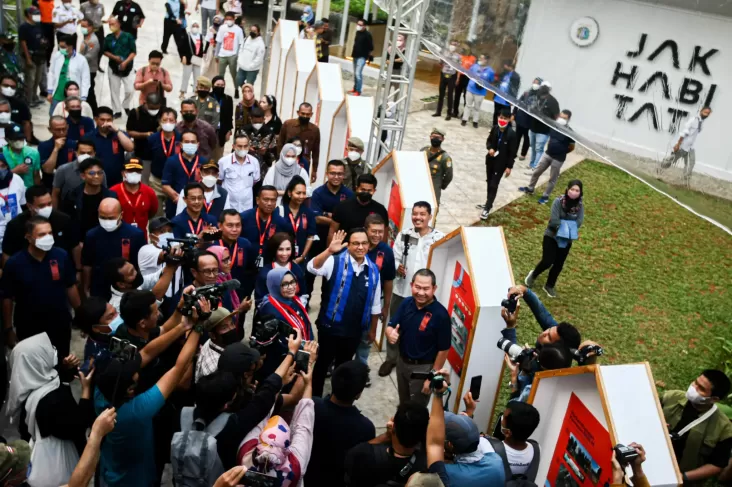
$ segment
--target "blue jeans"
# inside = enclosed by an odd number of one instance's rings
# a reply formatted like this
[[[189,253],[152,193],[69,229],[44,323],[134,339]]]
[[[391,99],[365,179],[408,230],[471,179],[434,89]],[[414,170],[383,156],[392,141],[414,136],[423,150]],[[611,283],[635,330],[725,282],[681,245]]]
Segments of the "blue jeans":
[[[547,329],[558,325],[557,321],[531,289],[527,289],[523,296],[523,300],[529,307],[537,322],[543,330],[547,330]],[[503,337],[514,343],[517,343],[516,328],[504,328],[502,332]]]
[[[238,69],[236,77],[236,83],[239,88],[244,85],[245,82],[254,85],[258,75],[259,70],[253,71],[247,71],[240,69]]]
[[[356,357],[362,362],[368,366],[368,359],[372,344],[368,342],[368,329],[362,336],[360,342],[356,351]]]
[[[547,143],[549,139],[549,135],[547,134],[536,133],[532,131],[530,133],[530,139],[532,151],[532,159],[530,164],[530,168],[533,169],[537,167],[544,152]]]
[[[58,104],[62,102],[56,100],[52,98],[49,110],[49,116],[52,116],[55,109]]]
[[[356,58],[353,60],[354,74],[354,90],[360,94],[362,90],[363,82],[363,71],[366,64],[367,58]]]

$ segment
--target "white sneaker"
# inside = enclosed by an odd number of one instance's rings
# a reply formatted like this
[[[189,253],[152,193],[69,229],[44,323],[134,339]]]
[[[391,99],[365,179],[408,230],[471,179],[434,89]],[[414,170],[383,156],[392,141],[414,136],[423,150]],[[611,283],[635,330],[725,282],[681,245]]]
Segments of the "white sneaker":
[[[533,276],[533,270],[529,272],[525,279],[525,283],[528,288],[531,288],[533,285],[535,281],[535,279]]]
[[[481,212],[480,219],[486,221],[487,220],[489,215],[489,211],[485,209]]]

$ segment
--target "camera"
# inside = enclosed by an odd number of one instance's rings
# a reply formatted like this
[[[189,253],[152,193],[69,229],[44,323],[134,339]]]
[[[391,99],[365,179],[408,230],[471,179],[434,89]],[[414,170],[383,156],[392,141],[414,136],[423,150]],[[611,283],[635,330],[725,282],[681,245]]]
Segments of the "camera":
[[[573,358],[577,361],[579,365],[584,365],[589,357],[589,355],[593,353],[597,356],[600,356],[604,354],[604,349],[598,345],[589,345],[579,349],[570,349],[570,352]]]
[[[639,457],[639,453],[635,448],[627,446],[621,444],[617,444],[614,448],[616,459],[620,464],[623,468],[632,463],[635,459]]]
[[[249,487],[275,487],[278,479],[261,473],[256,472],[252,470],[247,470],[244,475],[240,480],[241,485]]]
[[[515,313],[518,305],[519,295],[518,293],[512,293],[509,297],[501,301],[501,306],[506,309],[509,314]]]
[[[115,358],[123,362],[131,361],[137,353],[137,347],[126,340],[120,339],[116,337],[111,337],[109,350],[113,358]]]
[[[434,390],[441,389],[445,380],[445,377],[434,370],[429,371],[431,372],[423,373],[417,372],[413,372],[410,377],[412,379],[426,380],[430,380],[430,389]]]
[[[187,267],[192,267],[194,259],[198,250],[199,239],[196,235],[188,234],[183,238],[178,238],[168,239],[166,243],[162,248],[166,262],[170,263],[181,264]],[[180,248],[183,253],[183,257],[173,257],[170,253],[173,248]]]
[[[497,347],[507,353],[512,361],[518,364],[523,369],[527,369],[529,364],[536,354],[536,349],[532,348],[524,348],[516,344],[505,338],[501,338],[497,343]]]
[[[249,346],[260,351],[268,347],[280,336],[287,337],[291,335],[296,335],[295,330],[287,323],[274,317],[273,315],[268,314],[266,315],[260,315],[255,318],[252,329],[252,334],[249,340]]]
[[[205,319],[198,302],[201,297],[206,298],[210,303],[212,311],[218,308],[220,300],[226,292],[240,288],[240,281],[233,279],[219,284],[208,285],[197,288],[190,294],[183,294],[183,303],[180,308],[180,312],[185,316],[192,316],[193,310],[195,308],[200,319]]]

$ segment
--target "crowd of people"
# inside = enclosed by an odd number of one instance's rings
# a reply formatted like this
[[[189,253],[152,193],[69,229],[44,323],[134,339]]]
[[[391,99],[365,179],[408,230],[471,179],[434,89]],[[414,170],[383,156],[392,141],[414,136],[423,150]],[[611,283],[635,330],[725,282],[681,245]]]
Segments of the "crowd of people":
[[[445,396],[450,393],[446,361],[452,335],[449,313],[436,298],[437,278],[426,266],[431,246],[445,235],[429,225],[436,210],[427,200],[414,203],[410,223],[389,245],[387,208],[373,199],[378,183],[364,159],[364,140],[349,137],[344,158],[327,161],[324,184],[316,186],[321,135],[309,103],[299,104],[296,119],[280,120],[274,95],[254,93],[265,52],[259,25],[247,26],[241,1],[198,0],[194,7],[180,0],[166,0],[162,45],[135,71],[138,31],[146,23],[142,7],[134,1],[119,0],[108,17],[100,0],[86,0],[78,8],[69,1],[40,0],[27,9],[19,37],[24,79],[8,74],[0,75],[0,208],[2,343],[11,350],[8,363],[0,353],[1,393],[9,419],[23,440],[5,443],[0,454],[0,485],[67,485],[159,486],[166,466],[171,465],[175,485],[478,486],[536,480],[540,450],[531,437],[541,421],[537,410],[527,402],[535,371],[570,367],[578,350],[588,364],[597,359],[596,343],[584,340],[575,326],[555,320],[531,289],[541,273],[550,270],[544,290],[550,297],[584,217],[582,181],[572,181],[552,205],[540,262],[508,298],[525,301],[544,331],[537,338],[531,367],[521,367],[507,357],[513,394],[490,437],[471,419],[478,403],[466,392],[463,413],[445,412]],[[729,380],[720,371],[705,370],[687,392],[669,391],[661,399],[686,481],[695,482],[722,474],[732,448],[732,424],[713,406],[729,393]],[[574,147],[572,139],[512,108],[508,101],[497,97],[487,148],[488,195],[481,218],[488,218],[501,178],[509,176],[523,138],[522,161],[531,146],[531,194],[541,173],[551,167],[552,179],[540,203],[548,202],[562,163]],[[354,404],[372,386],[368,360],[381,321],[388,354],[377,375],[385,378],[396,368],[399,403],[387,425],[375,425]],[[486,89],[444,65],[439,88],[448,94],[448,119],[459,116],[459,96],[467,94],[463,122],[476,121]],[[514,97],[521,80],[508,61],[497,79],[485,56],[474,57],[451,44],[447,57]],[[452,159],[441,147],[447,131],[435,127],[425,152],[437,201],[453,179]],[[572,112],[560,109],[548,82],[537,78],[521,99],[565,126]],[[320,61],[328,61],[331,33],[308,7],[301,19],[302,36],[315,38]],[[359,20],[354,48],[355,96],[362,92],[362,69],[373,53],[373,39]],[[172,36],[183,68],[178,112],[165,101],[175,87],[163,63]],[[36,141],[29,112],[48,101],[50,140]],[[95,79],[106,57],[112,106],[100,104],[95,95]],[[504,338],[516,343],[517,311],[504,310]],[[640,456],[632,465],[634,485],[643,485],[644,447],[632,444]],[[72,354],[72,328],[83,334],[83,354]],[[614,485],[623,483],[623,468],[614,465]],[[225,93],[227,82],[235,83],[234,98]],[[191,21],[192,10],[200,11],[201,22]],[[70,385],[80,382],[80,399]]]

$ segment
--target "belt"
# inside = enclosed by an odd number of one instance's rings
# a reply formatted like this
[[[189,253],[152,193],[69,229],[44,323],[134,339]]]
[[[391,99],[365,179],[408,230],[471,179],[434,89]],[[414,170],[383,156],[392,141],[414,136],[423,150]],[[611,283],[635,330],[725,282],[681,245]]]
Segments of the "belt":
[[[411,359],[402,355],[400,355],[401,360],[407,364],[412,365],[420,365],[433,364],[434,362],[434,358],[430,360],[420,359]]]

